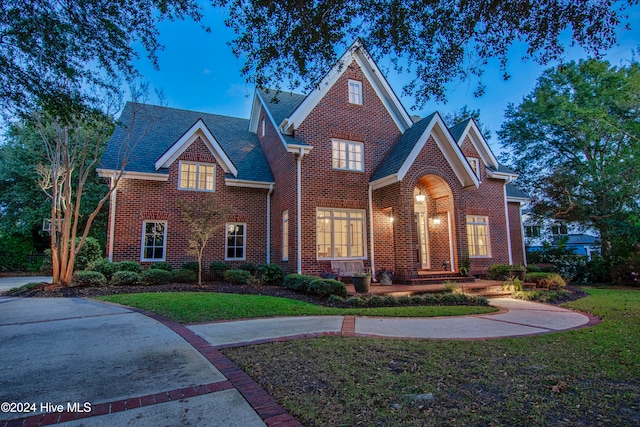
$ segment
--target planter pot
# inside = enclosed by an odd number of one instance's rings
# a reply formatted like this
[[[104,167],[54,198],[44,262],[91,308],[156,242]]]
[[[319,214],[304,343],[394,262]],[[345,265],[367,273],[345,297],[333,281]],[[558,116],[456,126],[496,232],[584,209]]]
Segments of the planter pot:
[[[517,278],[522,282],[524,283],[526,275],[526,270],[509,270],[510,279],[511,278]]]
[[[353,282],[356,293],[368,293],[371,281],[371,276],[355,276],[352,278]]]

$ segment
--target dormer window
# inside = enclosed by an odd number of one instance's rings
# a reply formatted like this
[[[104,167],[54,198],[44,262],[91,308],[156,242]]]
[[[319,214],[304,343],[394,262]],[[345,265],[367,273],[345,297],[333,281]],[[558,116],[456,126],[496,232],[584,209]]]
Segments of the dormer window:
[[[348,87],[349,103],[353,104],[362,105],[363,101],[362,100],[362,82],[353,80],[348,80]]]
[[[215,165],[195,162],[187,162],[181,161],[179,165],[179,189],[184,190],[190,190],[214,192],[215,190]]]
[[[475,158],[467,158],[468,161],[473,170],[478,178],[481,178],[480,173],[480,163],[479,159]]]

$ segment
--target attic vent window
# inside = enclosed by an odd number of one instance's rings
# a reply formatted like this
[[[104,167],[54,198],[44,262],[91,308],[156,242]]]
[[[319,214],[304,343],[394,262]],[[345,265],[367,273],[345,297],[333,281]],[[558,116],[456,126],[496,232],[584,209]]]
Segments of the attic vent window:
[[[362,100],[362,82],[353,80],[348,80],[348,87],[349,103],[353,104],[362,105],[363,101]]]

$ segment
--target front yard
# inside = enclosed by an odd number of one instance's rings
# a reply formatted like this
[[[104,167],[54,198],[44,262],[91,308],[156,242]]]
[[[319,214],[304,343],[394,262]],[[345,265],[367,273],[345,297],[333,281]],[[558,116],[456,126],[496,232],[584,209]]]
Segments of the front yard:
[[[224,350],[225,354],[256,380],[286,408],[304,424],[310,426],[364,425],[368,426],[479,425],[628,426],[640,424],[640,291],[589,289],[589,297],[567,304],[571,308],[589,312],[603,318],[603,323],[595,327],[566,332],[522,338],[474,341],[451,341],[328,337],[267,344]]]

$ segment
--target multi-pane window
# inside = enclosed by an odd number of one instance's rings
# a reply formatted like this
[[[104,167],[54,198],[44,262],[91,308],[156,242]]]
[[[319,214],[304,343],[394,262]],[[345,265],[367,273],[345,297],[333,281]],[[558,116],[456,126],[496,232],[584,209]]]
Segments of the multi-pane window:
[[[144,221],[143,225],[142,248],[141,261],[165,261],[166,245],[166,233],[167,225],[166,221]]]
[[[473,170],[478,178],[480,178],[480,166],[479,159],[475,158],[467,158],[468,161]]]
[[[190,162],[186,162],[180,161],[179,180],[179,188],[183,189],[203,191],[215,191],[215,164],[209,164]]]
[[[541,235],[541,226],[534,225],[532,226],[525,226],[525,236],[533,238],[534,237],[540,237]]]
[[[363,143],[340,140],[332,140],[332,165],[334,169],[338,169],[360,171],[364,171],[364,147]]]
[[[554,224],[551,226],[552,234],[555,235],[564,235],[568,234],[568,228],[566,224]]]
[[[489,234],[488,217],[484,216],[467,216],[466,218],[469,257],[491,257],[489,239]]]
[[[288,260],[289,254],[289,215],[288,210],[284,210],[282,216],[282,260]]]
[[[317,259],[327,259],[350,258],[361,259],[365,258],[365,211],[361,210],[345,210],[318,208],[316,221],[317,225],[316,242],[317,240]]]
[[[226,236],[225,259],[230,260],[244,260],[246,257],[246,224],[242,223],[226,223]]]
[[[349,103],[361,105],[363,103],[362,98],[362,82],[353,80],[348,80],[348,87]]]

